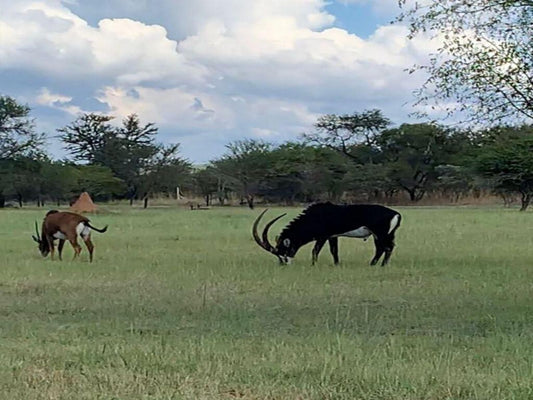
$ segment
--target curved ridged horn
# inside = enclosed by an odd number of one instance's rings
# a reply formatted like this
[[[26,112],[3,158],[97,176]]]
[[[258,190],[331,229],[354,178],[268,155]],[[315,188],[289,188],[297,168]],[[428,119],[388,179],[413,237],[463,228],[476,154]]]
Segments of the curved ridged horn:
[[[38,243],[40,243],[40,234],[38,228],[38,224],[35,220],[35,226],[36,236],[32,235],[33,240],[37,242]]]
[[[275,218],[268,223],[265,227],[262,233],[262,239],[258,235],[257,228],[261,219],[268,209],[265,209],[258,217],[255,221],[253,225],[252,233],[255,240],[258,245],[272,254],[277,255],[276,249],[271,245],[268,239],[268,231],[271,226],[279,219],[286,215],[285,213]]]
[[[268,232],[270,228],[275,222],[287,214],[285,213],[284,213],[270,221],[265,227],[263,231],[262,236],[264,244],[268,247],[273,254],[277,254],[276,250],[270,243],[268,239]]]
[[[261,219],[268,209],[265,209],[257,218],[254,222],[252,230],[252,232],[254,239],[259,246],[266,250],[270,252],[270,251],[263,242],[260,238],[258,233],[257,230],[258,225]]]

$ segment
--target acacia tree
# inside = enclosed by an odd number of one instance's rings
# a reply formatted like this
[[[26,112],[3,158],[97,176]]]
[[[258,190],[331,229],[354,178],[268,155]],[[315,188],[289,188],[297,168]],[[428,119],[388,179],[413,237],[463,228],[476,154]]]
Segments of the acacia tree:
[[[168,172],[171,163],[173,168],[177,168],[177,161],[178,145],[166,147],[158,144],[154,141],[158,131],[153,123],[142,125],[137,115],[132,114],[123,119],[121,127],[115,127],[110,124],[111,116],[89,113],[81,116],[72,123],[58,130],[68,150],[73,156],[75,160],[82,160],[95,165],[107,166],[115,176],[126,183],[126,194],[132,204],[135,197],[143,197],[146,207],[148,200],[148,196],[155,188],[154,178],[156,170],[159,175],[163,169],[162,159],[169,163],[164,166]]]
[[[61,139],[65,144],[67,149],[76,161],[84,161],[95,164],[106,164],[102,158],[106,151],[106,146],[113,139],[115,132],[114,128],[109,123],[114,117],[92,113],[88,113],[82,115],[70,124],[57,130],[61,135]]]
[[[179,144],[172,144],[168,145],[156,145],[157,152],[150,158],[148,163],[144,167],[143,173],[140,177],[141,179],[139,189],[142,194],[144,208],[147,208],[150,195],[154,193],[165,193],[169,195],[175,192],[177,186],[184,187],[189,183],[190,177],[191,167],[190,163],[179,155]]]
[[[468,122],[480,122],[494,124],[501,121],[526,120],[533,120],[533,32],[532,25],[533,17],[533,0],[450,0],[412,3],[406,0],[399,0],[399,5],[405,9],[398,20],[410,23],[410,39],[423,32],[431,32],[442,44],[431,57],[428,65],[415,65],[410,72],[421,70],[426,72],[429,77],[417,92],[417,105],[438,105],[446,109],[449,115],[460,111]]]
[[[525,211],[533,198],[533,157],[531,157],[533,150],[533,127],[529,126],[525,126],[517,129],[509,128],[490,134],[489,142],[479,149],[478,165],[478,169],[492,184],[494,189],[500,193],[516,193],[520,195],[521,199],[521,206],[520,211]]]
[[[373,158],[373,148],[377,135],[384,129],[390,125],[390,120],[384,116],[380,110],[375,109],[361,112],[355,112],[351,114],[338,115],[334,114],[328,114],[320,117],[315,125],[315,132],[304,134],[304,139],[315,144],[333,149],[341,153],[350,158],[357,163],[372,162]]]
[[[30,109],[27,105],[19,104],[16,100],[8,96],[0,96],[0,203],[0,208],[4,207],[5,203],[5,191],[8,185],[15,182],[13,174],[11,170],[13,166],[13,160],[23,157],[35,157],[41,153],[41,147],[44,141],[44,135],[35,132],[33,120],[29,117]],[[20,191],[17,195],[21,203]],[[21,184],[21,181],[15,183]]]
[[[246,201],[249,207],[253,210],[254,204],[254,197],[258,193],[261,183],[265,178],[271,165],[270,152],[273,145],[262,141],[250,139],[236,141],[226,145],[227,153],[217,160],[213,161],[213,165],[221,176],[229,180],[234,185],[235,189]]]
[[[206,206],[209,206],[212,196],[216,196],[220,205],[223,206],[228,198],[229,194],[232,190],[232,186],[230,182],[231,178],[229,179],[220,172],[217,168],[212,165],[208,165],[207,167],[196,170],[192,174],[192,183],[193,181],[195,191],[205,199]]]
[[[30,155],[31,152],[39,151],[44,139],[44,135],[35,133],[33,120],[29,117],[30,109],[27,105],[20,104],[14,99],[8,96],[0,96],[0,159],[4,159],[11,158],[23,155]]]
[[[377,140],[384,163],[388,169],[388,177],[400,188],[408,193],[411,201],[418,201],[422,199],[436,179],[436,166],[447,163],[450,156],[449,145],[449,133],[442,127],[426,123],[422,124],[403,124],[399,127],[382,132]]]

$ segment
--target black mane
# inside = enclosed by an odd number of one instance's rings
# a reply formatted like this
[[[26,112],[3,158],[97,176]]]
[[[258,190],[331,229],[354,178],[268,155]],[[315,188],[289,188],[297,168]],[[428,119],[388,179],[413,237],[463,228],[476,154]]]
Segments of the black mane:
[[[316,232],[319,232],[323,222],[328,216],[329,212],[338,207],[330,202],[325,202],[321,203],[316,203],[309,206],[296,217],[287,224],[280,234],[280,241],[287,237],[296,237],[301,244],[307,243],[316,239]]]

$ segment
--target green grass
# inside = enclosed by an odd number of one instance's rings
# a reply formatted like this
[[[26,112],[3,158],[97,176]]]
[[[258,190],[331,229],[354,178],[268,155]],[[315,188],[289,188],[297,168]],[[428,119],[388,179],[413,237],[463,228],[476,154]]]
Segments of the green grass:
[[[389,267],[369,267],[374,244],[352,239],[340,239],[341,266],[335,268],[325,247],[316,266],[310,266],[310,245],[301,249],[292,265],[280,267],[275,258],[258,247],[250,236],[251,223],[259,211],[229,208],[204,211],[110,208],[109,212],[91,217],[95,226],[110,225],[107,234],[94,233],[95,261],[89,265],[85,250],[80,261],[70,262],[73,252],[67,243],[64,262],[42,259],[31,237],[34,220],[42,220],[44,210],[0,210],[0,399],[373,399],[533,399],[533,213],[520,213],[515,210],[452,208],[402,208],[403,219]],[[300,210],[288,209],[290,217]]]

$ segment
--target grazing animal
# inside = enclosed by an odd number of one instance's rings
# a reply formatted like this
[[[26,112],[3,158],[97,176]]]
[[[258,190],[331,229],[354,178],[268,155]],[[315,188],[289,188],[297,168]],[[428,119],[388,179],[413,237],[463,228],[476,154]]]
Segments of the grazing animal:
[[[394,247],[394,237],[401,221],[401,216],[398,212],[384,206],[368,204],[346,205],[337,205],[327,202],[311,205],[285,227],[277,239],[276,246],[272,246],[268,239],[268,231],[273,224],[286,214],[280,215],[267,223],[260,238],[257,230],[260,220],[267,210],[263,211],[255,221],[252,229],[253,237],[259,246],[278,257],[281,264],[288,264],[302,246],[312,241],[316,242],[312,252],[312,262],[315,263],[324,244],[328,241],[335,265],[339,263],[338,252],[338,237],[347,237],[367,239],[371,234],[374,238],[375,248],[375,255],[369,264],[375,265],[385,253],[381,266],[387,265]]]
[[[33,240],[38,243],[41,254],[44,258],[51,252],[51,259],[54,259],[54,241],[59,238],[58,252],[60,261],[62,258],[62,252],[65,241],[68,240],[71,244],[75,251],[74,258],[78,256],[82,249],[77,240],[78,234],[85,243],[89,252],[90,261],[92,262],[94,246],[91,241],[90,236],[91,229],[104,234],[107,229],[107,225],[102,229],[95,228],[90,224],[89,219],[81,215],[69,212],[62,212],[55,210],[51,210],[46,215],[42,224],[41,233],[39,234],[37,222],[35,222],[36,236],[32,235]]]

